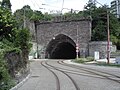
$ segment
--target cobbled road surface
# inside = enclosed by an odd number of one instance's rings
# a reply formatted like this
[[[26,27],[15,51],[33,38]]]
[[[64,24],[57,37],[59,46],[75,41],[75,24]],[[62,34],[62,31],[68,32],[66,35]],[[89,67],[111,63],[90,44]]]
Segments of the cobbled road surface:
[[[21,86],[16,90],[120,90],[120,68],[111,67],[97,66],[93,65],[77,64],[69,63],[68,61],[64,60],[34,60],[30,62],[30,66],[31,72],[30,78]]]

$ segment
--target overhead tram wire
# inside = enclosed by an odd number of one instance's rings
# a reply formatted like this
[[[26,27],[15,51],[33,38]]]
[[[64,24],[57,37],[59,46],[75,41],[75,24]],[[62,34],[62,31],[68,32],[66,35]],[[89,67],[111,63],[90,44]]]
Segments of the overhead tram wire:
[[[44,4],[44,3],[41,5],[46,6],[53,7],[54,8],[58,8],[56,9],[50,9],[42,8],[47,10],[50,11],[62,11],[60,10],[61,8],[61,7],[49,5],[50,4]]]
[[[32,4],[34,4],[34,7],[36,7],[36,5],[37,5],[38,9],[43,9],[43,10],[47,10],[50,11],[50,9],[42,8],[40,7],[40,5],[35,1],[35,3],[33,3],[33,1],[31,0]],[[55,7],[55,8],[61,8],[56,6],[52,6],[48,4],[43,4],[41,3],[41,5],[46,5],[46,6]],[[35,4],[37,4],[35,5]],[[41,1],[42,2],[42,1]]]
[[[43,5],[52,7],[57,8],[62,8],[60,7],[54,6],[47,4],[41,4]],[[64,7],[60,10],[67,9],[65,10],[70,10],[70,11],[72,10],[69,8],[64,8]],[[81,10],[72,9],[74,11],[79,12]]]
[[[36,6],[40,7],[39,6],[36,2],[37,1],[35,0],[34,0],[35,2],[34,2],[31,0],[30,0],[34,7],[37,8]]]
[[[34,4],[32,0],[30,0],[34,7],[36,7],[35,4],[35,2]]]

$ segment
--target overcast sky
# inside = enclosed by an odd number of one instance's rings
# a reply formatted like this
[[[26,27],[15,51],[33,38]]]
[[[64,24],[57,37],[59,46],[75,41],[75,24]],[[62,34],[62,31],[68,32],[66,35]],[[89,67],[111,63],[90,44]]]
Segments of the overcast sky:
[[[16,9],[20,9],[25,5],[30,5],[33,10],[40,10],[40,8],[45,8],[43,10],[41,9],[43,11],[48,11],[55,10],[53,11],[57,10],[61,10],[62,6],[62,4],[63,0],[10,0],[12,5],[12,9],[13,13]],[[84,6],[89,1],[87,0],[64,0],[64,4],[63,8],[67,8],[71,9],[71,8],[75,10],[83,10]],[[111,5],[110,4],[110,2],[114,0],[96,0],[99,2],[103,4]],[[47,5],[42,5],[42,4],[46,4]],[[1,1],[3,0],[0,0]]]

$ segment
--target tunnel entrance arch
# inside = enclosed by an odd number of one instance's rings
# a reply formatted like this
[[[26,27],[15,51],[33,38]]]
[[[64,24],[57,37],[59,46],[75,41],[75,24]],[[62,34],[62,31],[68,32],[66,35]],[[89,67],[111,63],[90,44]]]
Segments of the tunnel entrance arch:
[[[84,57],[89,55],[89,43],[91,40],[91,18],[88,18],[82,17],[80,18],[71,20],[69,19],[64,19],[63,21],[63,19],[47,21],[35,21],[34,24],[34,29],[37,48],[36,49],[38,50],[36,50],[40,56],[41,59],[48,58],[52,58],[52,56],[54,56],[53,52],[57,53],[54,51],[58,51],[59,50],[55,47],[62,47],[62,46],[67,44],[67,46],[69,46],[74,47],[74,51],[75,51],[75,43],[78,43],[79,54],[80,57]],[[52,39],[54,35],[55,37],[56,35],[55,40],[59,40],[57,41],[52,41],[55,39]],[[58,38],[61,37],[65,39],[61,40],[60,39],[62,38]],[[66,37],[68,41],[65,40]],[[59,43],[63,43],[59,45],[58,45]],[[61,35],[62,34],[64,35]],[[78,39],[78,42],[77,41]],[[56,57],[56,54],[55,55]]]
[[[76,58],[76,45],[74,41],[69,37],[63,34],[60,34],[56,36],[52,38],[52,39],[47,46],[46,51],[46,58],[53,59],[72,59]]]

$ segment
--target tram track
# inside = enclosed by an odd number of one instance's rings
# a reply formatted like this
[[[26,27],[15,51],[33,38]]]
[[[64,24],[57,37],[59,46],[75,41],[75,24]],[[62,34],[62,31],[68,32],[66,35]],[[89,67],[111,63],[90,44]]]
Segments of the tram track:
[[[62,73],[68,77],[71,81],[75,88],[75,90],[80,90],[80,89],[75,80],[68,74],[67,73],[67,72],[61,70],[50,64],[46,61],[44,61],[44,65],[42,61],[42,66],[46,67],[50,72],[51,70],[53,74],[53,71],[55,75],[55,72],[50,69],[52,69],[56,70]],[[57,76],[58,80],[60,78],[56,75],[54,76]],[[60,85],[60,81],[59,83],[59,87]],[[60,87],[59,88],[59,90],[60,90]],[[57,88],[57,90],[58,90],[58,89]]]
[[[57,88],[56,86],[57,89],[55,90],[60,90],[60,82],[58,77],[56,73],[48,67],[42,63],[45,61],[43,61],[42,60],[41,65],[50,71],[54,76],[56,80],[56,84]]]
[[[88,68],[87,68],[80,66],[72,65],[64,63],[63,60],[61,61],[57,61],[57,63],[61,65],[66,66],[80,70],[81,70],[91,73],[91,74],[103,77],[109,80],[115,81],[115,82],[120,83],[120,77],[116,75],[109,73],[101,71]],[[118,80],[116,80],[116,79],[117,79]]]
[[[78,75],[90,77],[96,78],[105,79],[105,78],[93,75],[92,76],[90,72],[79,72],[78,70],[76,71],[77,70],[72,70],[63,68],[56,66],[54,66],[55,68],[63,71],[67,73]]]
[[[27,82],[23,83],[25,84],[18,88],[18,90],[120,90],[120,80],[119,75],[120,73],[118,72],[116,72],[120,70],[116,68],[110,68],[100,67],[88,65],[79,65],[69,64],[64,61],[56,60],[39,60],[32,62],[31,63],[31,78],[29,78]],[[98,71],[100,71],[104,72],[102,73]],[[105,71],[107,74],[104,73]],[[119,77],[114,77],[117,76]],[[97,71],[95,71],[96,69]],[[113,73],[113,77],[112,75]]]

